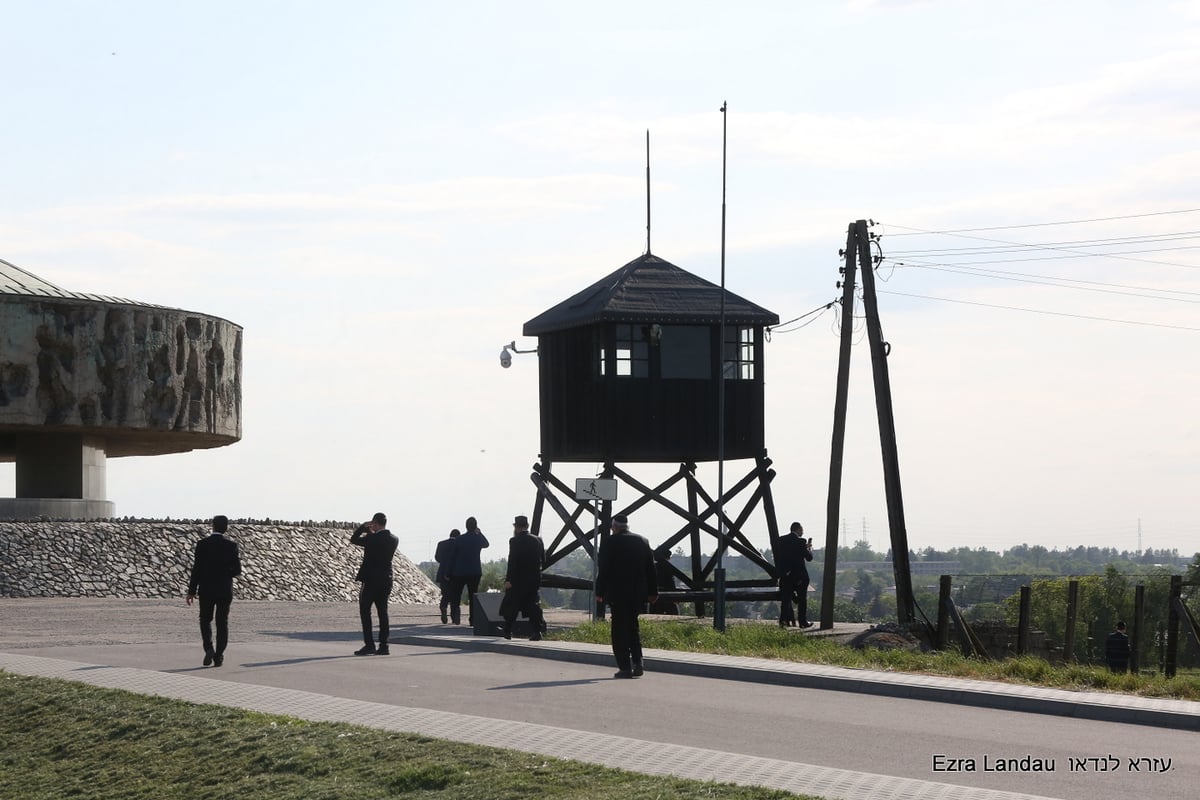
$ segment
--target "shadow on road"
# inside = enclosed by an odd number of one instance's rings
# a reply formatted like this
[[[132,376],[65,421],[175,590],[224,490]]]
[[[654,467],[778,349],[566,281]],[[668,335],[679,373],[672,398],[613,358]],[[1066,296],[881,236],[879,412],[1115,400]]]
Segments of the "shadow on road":
[[[329,631],[257,631],[260,635],[309,641],[333,642],[338,641],[359,641],[362,636],[361,630],[357,630]]]
[[[488,691],[506,690],[515,689],[536,689],[567,686],[586,685],[608,680],[608,678],[595,678],[591,679],[582,679],[572,680],[528,682],[501,686],[489,687]]]

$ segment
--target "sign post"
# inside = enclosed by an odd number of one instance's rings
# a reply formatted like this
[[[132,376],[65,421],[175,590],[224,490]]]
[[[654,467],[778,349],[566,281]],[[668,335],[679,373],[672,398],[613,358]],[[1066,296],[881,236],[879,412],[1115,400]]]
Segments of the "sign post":
[[[593,511],[593,535],[592,540],[594,552],[592,574],[591,603],[591,618],[594,622],[597,618],[597,604],[595,598],[595,590],[598,566],[599,546],[598,503],[602,501],[615,501],[617,497],[617,483],[616,479],[592,478],[576,478],[576,500],[590,503]]]

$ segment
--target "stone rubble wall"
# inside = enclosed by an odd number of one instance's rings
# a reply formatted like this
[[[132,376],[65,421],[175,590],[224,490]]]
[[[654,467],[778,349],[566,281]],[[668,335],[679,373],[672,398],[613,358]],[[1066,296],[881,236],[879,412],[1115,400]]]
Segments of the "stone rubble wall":
[[[210,525],[179,522],[0,522],[0,597],[82,597],[137,598],[180,597],[186,594],[195,544],[210,532]],[[235,598],[248,600],[357,601],[359,584],[354,580],[363,550],[348,543],[352,531],[339,528],[304,527],[230,523],[227,536],[239,545],[243,574],[234,581]],[[391,600],[401,603],[437,604],[439,593],[434,583],[401,552],[394,557],[395,581]]]

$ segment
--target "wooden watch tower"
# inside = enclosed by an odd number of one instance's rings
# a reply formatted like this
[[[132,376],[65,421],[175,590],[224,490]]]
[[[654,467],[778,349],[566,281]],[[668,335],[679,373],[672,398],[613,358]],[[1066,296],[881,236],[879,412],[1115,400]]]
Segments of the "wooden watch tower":
[[[627,486],[617,506],[604,500],[599,511],[603,536],[614,513],[632,514],[653,503],[674,512],[680,523],[663,541],[652,535],[652,546],[673,549],[687,540],[691,555],[689,570],[672,569],[701,614],[704,600],[713,596],[711,577],[719,555],[732,551],[761,566],[764,578],[726,583],[726,598],[737,599],[746,588],[774,586],[775,570],[742,533],[742,527],[761,504],[774,550],[779,535],[770,486],[774,473],[764,443],[764,327],[779,323],[778,315],[726,291],[724,297],[724,337],[721,324],[722,288],[648,252],[526,323],[522,335],[538,338],[540,430],[540,455],[531,477],[537,489],[531,528],[547,542],[544,585],[564,588],[590,589],[590,581],[553,574],[553,564],[580,547],[595,559],[590,505],[576,500],[571,477],[564,481],[553,472],[563,461],[604,465],[599,477],[616,479]],[[724,430],[724,460],[752,462],[744,477],[727,486],[721,502],[696,479],[696,464],[720,459],[719,430]],[[679,463],[674,476],[651,488],[634,477],[634,464]],[[724,377],[724,426],[719,426],[719,384]],[[709,535],[711,556],[705,561],[702,544]]]

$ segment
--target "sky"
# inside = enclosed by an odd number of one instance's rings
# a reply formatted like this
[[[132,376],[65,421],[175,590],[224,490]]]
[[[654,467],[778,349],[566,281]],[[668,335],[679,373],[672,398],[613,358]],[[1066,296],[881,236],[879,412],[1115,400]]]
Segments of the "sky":
[[[1200,194],[1200,2],[642,2],[214,2],[181,4],[115,1],[8,4],[0,138],[0,257],[60,286],[212,314],[244,326],[243,439],[233,446],[170,456],[109,459],[107,486],[119,516],[365,520],[382,509],[411,560],[429,560],[436,541],[473,514],[502,558],[513,515],[531,513],[538,451],[537,355],[525,354],[501,370],[500,347],[536,348],[521,325],[646,251],[646,131],[650,131],[653,254],[718,283],[724,187],[726,287],[790,320],[834,301],[848,223],[870,218],[883,258],[877,270],[909,544],[914,550],[1016,546],[1200,549],[1200,436],[1195,399],[1200,393]],[[838,309],[833,307],[773,333],[765,351],[767,444],[780,523],[799,520],[823,543],[838,351]],[[868,342],[856,318],[840,518],[843,541],[890,546]],[[673,517],[646,509],[630,525],[656,543],[676,527]],[[560,478],[592,477],[601,464],[561,464]],[[14,494],[14,465],[0,463],[0,497]],[[766,548],[766,522],[757,514],[745,533]],[[675,465],[644,465],[633,472],[649,482]],[[732,481],[751,465],[726,463]],[[714,490],[716,466],[700,472]]]

